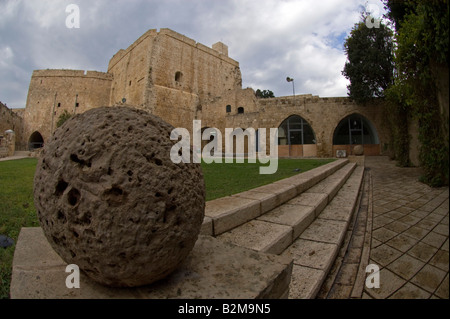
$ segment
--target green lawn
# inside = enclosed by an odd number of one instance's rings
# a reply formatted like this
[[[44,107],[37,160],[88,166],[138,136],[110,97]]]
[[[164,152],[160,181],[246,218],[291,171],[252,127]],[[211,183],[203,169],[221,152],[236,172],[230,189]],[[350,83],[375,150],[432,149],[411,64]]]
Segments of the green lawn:
[[[259,175],[259,168],[262,164],[258,163],[252,164],[247,163],[219,164],[215,163],[209,164],[202,163],[202,167],[204,175],[206,190],[206,201],[234,194],[257,187],[301,173],[333,161],[332,159],[279,159],[278,164],[278,169],[275,174],[267,175]]]
[[[0,234],[8,236],[16,242],[21,228],[39,226],[33,202],[33,181],[37,160],[33,158],[19,160],[0,162]],[[277,173],[270,175],[259,175],[260,164],[239,163],[227,164],[219,164],[215,163],[209,164],[202,163],[206,188],[206,201],[237,193],[289,177],[333,161],[329,159],[279,159]],[[9,291],[14,245],[5,249],[0,247],[0,299],[9,298]]]

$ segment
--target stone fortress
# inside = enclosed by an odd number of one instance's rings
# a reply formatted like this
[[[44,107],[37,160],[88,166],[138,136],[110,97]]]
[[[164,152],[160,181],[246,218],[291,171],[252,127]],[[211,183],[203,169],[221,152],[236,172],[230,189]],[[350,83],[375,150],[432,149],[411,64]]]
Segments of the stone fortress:
[[[192,135],[192,120],[201,120],[203,130],[207,128],[216,128],[223,132],[228,128],[254,128],[258,135],[258,128],[278,128],[278,157],[330,157],[351,155],[355,145],[363,145],[365,156],[387,154],[389,139],[389,131],[385,124],[382,102],[378,102],[373,105],[358,105],[346,97],[336,97],[322,98],[311,94],[270,98],[258,98],[252,88],[242,89],[242,78],[239,63],[228,56],[228,47],[220,41],[208,47],[172,30],[163,29],[150,29],[125,50],[121,49],[110,60],[107,72],[75,70],[35,70],[32,75],[25,109],[11,111],[2,105],[1,129],[14,129],[16,136],[16,150],[31,150],[42,146],[56,129],[56,123],[60,115],[65,111],[75,115],[100,106],[127,105],[138,107],[158,116],[175,127],[187,128]],[[5,121],[14,122],[14,128],[5,126]]]

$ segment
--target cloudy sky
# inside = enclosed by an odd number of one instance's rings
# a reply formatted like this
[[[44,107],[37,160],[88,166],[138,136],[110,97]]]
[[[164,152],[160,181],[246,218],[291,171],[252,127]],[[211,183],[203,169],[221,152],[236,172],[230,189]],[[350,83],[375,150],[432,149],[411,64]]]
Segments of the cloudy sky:
[[[229,56],[239,62],[243,79],[243,88],[266,89],[272,90],[276,96],[292,95],[292,83],[285,82],[287,76],[294,78],[295,94],[313,94],[322,96],[347,96],[347,81],[341,74],[346,58],[342,44],[352,28],[360,19],[362,8],[370,8],[375,17],[381,17],[384,12],[381,0],[157,0],[0,0],[0,100],[11,108],[25,108],[28,89],[32,71],[38,69],[71,69],[107,71],[109,59],[121,48],[125,49],[149,29],[169,28],[208,46],[220,40],[229,46]],[[80,11],[80,28],[66,28],[66,20],[70,13],[65,10],[69,4],[76,4]]]

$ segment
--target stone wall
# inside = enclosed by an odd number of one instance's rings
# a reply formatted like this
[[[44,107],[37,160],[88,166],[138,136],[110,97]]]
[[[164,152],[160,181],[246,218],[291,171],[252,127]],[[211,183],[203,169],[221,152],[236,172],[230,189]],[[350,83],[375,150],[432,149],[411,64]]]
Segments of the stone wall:
[[[20,140],[23,135],[23,121],[22,117],[11,109],[10,109],[4,104],[0,101],[0,139],[5,139],[5,131],[10,130],[14,131],[15,135],[16,144],[14,149],[21,150],[24,146],[20,144]]]
[[[361,106],[344,97],[322,98],[311,94],[264,99],[256,98],[253,88],[242,89],[242,77],[238,62],[228,57],[228,47],[219,41],[210,48],[183,35],[168,29],[151,30],[145,33],[126,49],[119,50],[109,61],[108,73],[90,71],[60,70],[35,70],[31,79],[26,109],[23,113],[24,121],[24,132],[22,140],[26,143],[33,132],[39,132],[45,141],[56,128],[56,120],[65,109],[70,113],[81,113],[91,108],[107,105],[130,105],[144,109],[160,117],[173,126],[187,128],[192,135],[192,120],[202,120],[202,128],[214,127],[224,133],[226,128],[266,128],[268,133],[270,128],[278,128],[282,122],[291,115],[298,115],[308,122],[315,133],[316,145],[304,147],[308,154],[328,157],[335,156],[333,145],[333,134],[340,121],[352,114],[361,114],[373,125],[380,142],[374,149],[366,149],[372,154],[385,154],[389,141],[389,130],[385,125],[383,104],[379,101],[372,105]]]
[[[226,127],[240,127],[244,128],[248,127],[259,128],[266,128],[268,133],[269,128],[278,128],[285,119],[292,115],[297,115],[301,117],[309,123],[315,133],[317,144],[317,156],[331,157],[335,156],[333,149],[333,137],[335,129],[341,120],[352,114],[360,114],[370,121],[374,126],[380,141],[380,150],[381,154],[385,153],[386,145],[389,141],[389,130],[384,121],[384,107],[381,101],[371,105],[363,106],[358,105],[348,98],[344,97],[321,98],[317,96],[309,95],[299,95],[294,97],[292,96],[263,99],[257,99],[248,104],[250,107],[248,112],[244,108],[244,113],[240,114],[236,112],[229,114],[226,118]]]
[[[109,105],[110,92],[112,77],[110,74],[95,71],[71,70],[35,70],[32,75],[28,93],[26,109],[23,114],[24,122],[24,134],[22,138],[22,142],[27,143],[29,138],[33,132],[39,132],[42,136],[44,140],[48,139],[56,128],[56,124],[60,115],[66,110],[71,114],[81,113],[92,108]]]

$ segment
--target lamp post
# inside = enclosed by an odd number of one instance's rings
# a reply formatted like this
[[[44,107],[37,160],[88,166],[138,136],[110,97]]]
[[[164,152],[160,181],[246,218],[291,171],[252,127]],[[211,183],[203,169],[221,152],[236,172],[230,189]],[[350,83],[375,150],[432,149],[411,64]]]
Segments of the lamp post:
[[[295,99],[295,89],[294,80],[295,79],[288,77],[286,78],[287,82],[292,82],[293,86],[293,95]]]

